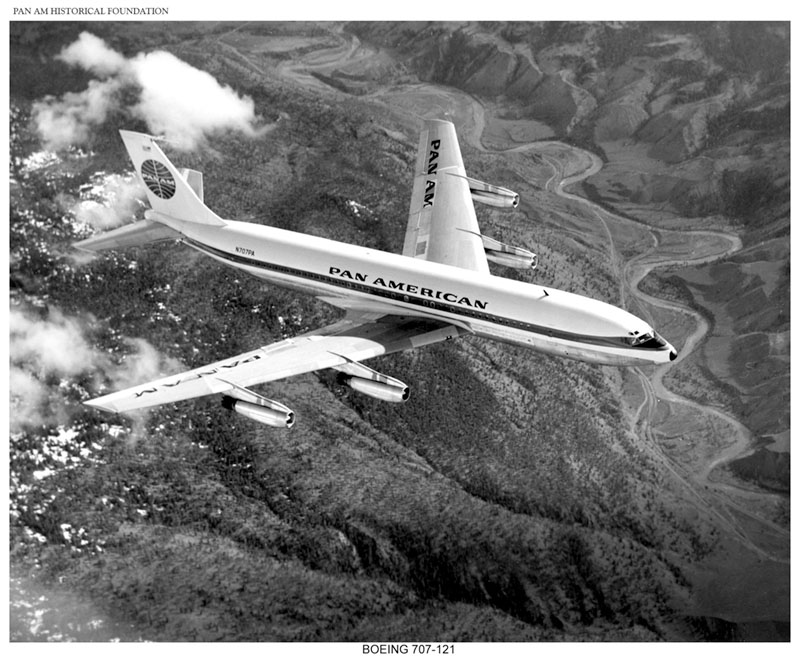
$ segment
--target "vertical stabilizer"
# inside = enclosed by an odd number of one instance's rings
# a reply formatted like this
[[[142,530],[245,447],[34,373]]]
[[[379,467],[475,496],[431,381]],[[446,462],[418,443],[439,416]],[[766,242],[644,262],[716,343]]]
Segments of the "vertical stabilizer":
[[[152,137],[134,132],[121,130],[120,133],[136,171],[145,185],[149,204],[158,215],[176,220],[213,225],[225,225],[225,222],[206,206],[202,199],[202,180],[196,171],[185,171],[186,176],[171,163]],[[163,219],[167,224],[170,219]]]

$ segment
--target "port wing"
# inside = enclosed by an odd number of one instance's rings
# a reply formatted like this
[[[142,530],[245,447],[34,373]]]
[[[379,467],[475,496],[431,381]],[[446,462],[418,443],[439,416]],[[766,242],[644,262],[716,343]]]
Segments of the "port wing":
[[[464,330],[440,321],[393,315],[375,315],[354,312],[340,322],[295,338],[280,341],[234,357],[181,373],[161,378],[133,387],[87,401],[87,405],[111,412],[123,412],[207,395],[232,393],[236,388],[243,388],[305,373],[362,361],[382,355],[434,343],[463,334]]]
[[[451,122],[436,120],[426,121],[420,137],[408,223],[404,244],[403,255],[489,274],[489,268],[480,233],[469,186],[454,126]]]

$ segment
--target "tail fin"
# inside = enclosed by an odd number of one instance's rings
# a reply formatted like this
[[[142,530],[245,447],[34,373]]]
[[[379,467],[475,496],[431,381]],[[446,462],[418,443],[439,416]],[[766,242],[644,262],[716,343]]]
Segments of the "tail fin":
[[[134,132],[121,130],[120,134],[135,168],[146,187],[148,200],[154,213],[147,213],[147,218],[178,228],[183,225],[174,222],[189,222],[213,225],[225,225],[224,221],[206,206],[202,199],[202,175],[196,171],[184,170],[180,171],[172,164],[151,136]]]
[[[137,173],[145,185],[148,200],[152,209],[145,212],[145,219],[77,242],[72,246],[89,251],[100,251],[108,249],[123,249],[143,244],[181,238],[186,222],[220,226],[226,223],[203,203],[203,186],[202,173],[188,169],[177,170],[150,136],[130,131],[119,131]]]

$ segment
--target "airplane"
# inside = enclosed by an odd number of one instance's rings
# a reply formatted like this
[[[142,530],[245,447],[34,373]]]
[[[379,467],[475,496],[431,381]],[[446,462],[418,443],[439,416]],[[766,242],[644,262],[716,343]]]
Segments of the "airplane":
[[[249,389],[253,386],[312,371],[337,370],[339,382],[361,393],[390,402],[406,401],[410,388],[399,379],[379,373],[361,363],[372,358],[470,335],[521,345],[543,353],[610,365],[642,365],[668,363],[676,359],[676,350],[645,321],[613,305],[581,295],[490,274],[488,261],[523,269],[536,268],[536,254],[480,234],[473,201],[514,209],[520,200],[516,192],[467,177],[453,123],[442,120],[426,120],[420,136],[407,229],[401,255],[258,224],[222,219],[204,204],[203,173],[188,169],[177,170],[150,135],[121,130],[121,137],[145,189],[150,208],[139,221],[74,243],[87,252],[124,248],[172,239],[265,281],[310,294],[346,312],[340,322],[233,357],[85,401],[88,405],[114,414],[207,395],[221,395],[224,407],[266,425],[288,428],[296,421],[292,409]]]

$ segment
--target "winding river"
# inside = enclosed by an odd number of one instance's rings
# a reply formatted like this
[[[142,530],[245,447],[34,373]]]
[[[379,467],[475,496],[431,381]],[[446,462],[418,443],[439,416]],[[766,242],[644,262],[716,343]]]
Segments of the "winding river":
[[[767,550],[755,542],[737,515],[742,515],[788,540],[789,532],[761,515],[754,503],[772,500],[768,493],[710,478],[713,470],[747,453],[755,442],[752,432],[733,415],[717,407],[696,402],[669,389],[664,384],[664,377],[690,356],[706,340],[710,327],[708,320],[700,313],[684,305],[643,292],[638,286],[651,271],[675,266],[702,265],[730,256],[742,248],[741,239],[733,233],[714,230],[663,230],[613,213],[593,202],[564,189],[597,173],[602,167],[602,161],[594,154],[566,144],[547,141],[513,147],[515,151],[534,150],[540,153],[555,145],[558,154],[568,151],[581,152],[577,162],[590,164],[576,173],[565,173],[565,163],[550,154],[543,157],[554,172],[545,184],[546,189],[563,198],[579,203],[598,220],[620,288],[620,305],[629,309],[634,303],[680,315],[690,322],[691,328],[683,343],[678,360],[651,370],[632,369],[639,380],[644,397],[636,412],[633,428],[690,493],[698,505],[717,518],[738,541],[763,559],[785,562],[787,558]],[[713,427],[717,440],[694,441],[696,445],[704,445],[711,452],[700,465],[688,467],[671,458],[659,442],[659,428],[664,426],[664,418],[681,418],[680,408],[695,409],[703,418],[721,421],[724,426]],[[624,261],[617,249],[609,223],[631,226],[649,233],[652,239],[651,247]],[[664,236],[670,236],[670,252],[663,256],[659,251]],[[674,246],[686,247],[685,253],[675,252]],[[699,244],[707,249],[698,255],[696,248]],[[680,430],[680,425],[673,424],[671,428]],[[707,241],[698,244],[699,237]]]

